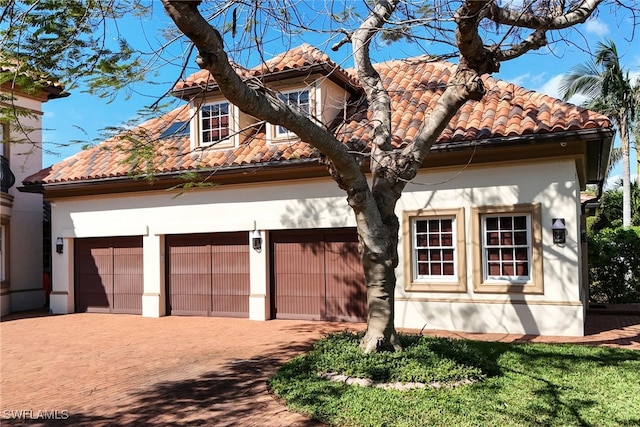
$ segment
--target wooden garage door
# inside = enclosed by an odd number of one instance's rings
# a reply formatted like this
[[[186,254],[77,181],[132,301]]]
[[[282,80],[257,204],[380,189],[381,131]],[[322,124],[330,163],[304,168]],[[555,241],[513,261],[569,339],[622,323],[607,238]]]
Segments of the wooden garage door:
[[[249,317],[249,246],[247,233],[217,233],[209,234],[171,235],[166,238],[168,301],[169,310],[172,315],[190,315],[236,317]]]
[[[346,321],[366,321],[366,288],[358,248],[356,229],[328,229],[326,230],[313,230],[278,232],[272,233],[272,292],[274,296],[272,309],[277,319],[296,319]]]
[[[125,313],[136,314],[142,314],[143,274],[143,252],[141,235],[130,237],[92,238],[75,239],[74,249],[75,299],[75,308],[77,312]]]

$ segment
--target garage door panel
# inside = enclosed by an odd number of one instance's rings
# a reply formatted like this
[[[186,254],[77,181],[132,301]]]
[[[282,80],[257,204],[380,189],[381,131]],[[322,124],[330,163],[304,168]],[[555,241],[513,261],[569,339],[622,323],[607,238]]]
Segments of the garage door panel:
[[[186,294],[181,295],[172,295],[172,300],[171,315],[206,316],[208,315],[210,302],[207,295],[202,295],[201,298],[194,298],[193,294]]]
[[[285,274],[308,274],[313,273],[322,274],[324,267],[323,253],[322,244],[317,242],[285,243],[277,242],[275,248],[277,253],[276,262],[276,270]]]
[[[104,275],[100,276],[93,274],[83,274],[79,275],[76,275],[76,281],[81,283],[84,292],[89,293],[107,293],[107,285],[105,285],[105,282],[109,283],[109,289],[112,282],[112,276]]]
[[[248,317],[249,283],[249,250],[247,233],[225,233],[167,236],[167,250],[169,254],[168,275],[169,301],[171,314],[182,315],[188,314],[197,315]]]
[[[246,233],[221,233],[212,235],[212,252],[211,256],[213,269],[211,290],[212,298],[212,315],[230,317],[248,317],[249,311],[250,278],[249,267],[249,241]]]
[[[114,274],[123,275],[139,275],[140,267],[142,263],[142,252],[133,252],[130,254],[115,253],[113,257],[113,270]]]
[[[326,286],[327,304],[326,315],[328,320],[341,321],[349,321],[362,320],[363,315],[366,311],[366,287],[363,270],[361,264],[357,241],[349,241],[337,242],[326,242]]]
[[[213,253],[212,258],[212,264],[214,267],[216,275],[223,274],[243,274],[247,273],[247,267],[249,260],[248,254],[230,252],[232,253]]]
[[[142,311],[142,299],[140,298],[140,294],[136,293],[125,294],[124,292],[120,294],[114,294],[113,299],[113,306],[112,313],[131,314],[140,314]]]
[[[286,296],[307,297],[323,297],[325,292],[324,289],[324,274],[317,273],[315,274],[282,274],[278,275],[279,295]]]
[[[141,295],[143,292],[143,281],[141,276],[136,274],[114,274],[114,294],[130,294]]]
[[[312,319],[354,321],[362,321],[366,319],[366,288],[358,248],[358,239],[355,229],[328,230],[318,230],[290,231],[273,234],[273,272],[276,318],[289,319]]]
[[[142,310],[143,278],[142,236],[128,237],[90,238],[75,240],[75,253],[74,257],[75,271],[74,276],[76,296],[76,311],[85,312],[116,313],[124,313],[141,314]]]
[[[210,274],[194,274],[188,275],[189,274],[173,275],[170,276],[171,293],[170,298],[171,310],[172,314],[187,314],[191,311],[196,312],[190,314],[206,315],[210,307]]]
[[[212,315],[222,317],[247,317],[249,306],[248,297],[245,295],[214,295],[212,299]]]
[[[196,295],[201,296],[210,294],[210,274],[194,274],[189,275],[185,274],[177,275],[171,275],[172,294],[177,295]]]
[[[279,309],[275,318],[282,319],[320,320],[324,320],[322,314],[324,303],[324,297],[312,298],[305,296],[292,296],[280,295],[278,298],[278,307],[284,307],[285,309],[281,310]]]
[[[249,274],[219,274],[214,276],[214,279],[212,291],[212,295],[247,295],[246,285],[249,280]]]
[[[87,254],[83,254],[76,257],[76,271],[81,274],[90,275],[101,275],[112,274],[113,270],[113,263],[111,251],[99,250],[101,251],[91,251]]]
[[[172,275],[181,275],[200,274],[211,275],[211,262],[208,258],[208,250],[204,251],[187,253],[174,253],[172,248],[169,258],[172,267],[171,272]]]
[[[105,292],[103,287],[85,291],[76,295],[76,312],[84,312],[107,313],[111,313],[112,300],[111,296]]]
[[[144,291],[144,282],[142,269],[143,263],[143,256],[142,237],[134,236],[114,239],[113,244],[113,270],[114,274],[113,299],[113,312],[121,313],[142,314],[142,295]]]
[[[114,275],[114,295],[122,294],[131,295],[142,295],[143,291],[143,282],[139,275]]]

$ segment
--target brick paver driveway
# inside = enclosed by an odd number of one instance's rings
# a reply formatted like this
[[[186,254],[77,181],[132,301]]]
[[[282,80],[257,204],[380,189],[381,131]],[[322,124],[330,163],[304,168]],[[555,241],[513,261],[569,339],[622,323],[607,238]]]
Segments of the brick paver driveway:
[[[278,426],[315,426],[319,424],[298,414],[290,413],[267,392],[266,380],[283,362],[308,350],[311,344],[325,333],[347,329],[364,330],[364,324],[350,324],[292,321],[255,322],[244,319],[168,317],[158,319],[127,315],[75,314],[60,316],[28,317],[18,314],[0,323],[1,386],[0,391],[0,424],[20,424],[20,421],[4,419],[19,414],[28,418],[50,416],[68,419],[48,422],[30,420],[28,424],[50,425],[131,426],[145,425]],[[640,349],[640,312],[622,314],[587,316],[587,336],[578,338],[525,336],[498,334],[469,334],[439,331],[423,331],[429,334],[465,338],[506,341],[569,342]]]
[[[0,424],[16,424],[5,419],[23,411],[23,417],[31,418],[50,416],[69,419],[41,424],[66,425],[130,425],[309,426],[318,425],[298,414],[290,413],[268,393],[265,381],[285,361],[307,350],[312,342],[327,332],[361,327],[365,325],[316,322],[286,321],[259,322],[242,319],[180,317],[146,318],[128,315],[74,314],[70,315],[6,320],[1,323],[1,354]]]

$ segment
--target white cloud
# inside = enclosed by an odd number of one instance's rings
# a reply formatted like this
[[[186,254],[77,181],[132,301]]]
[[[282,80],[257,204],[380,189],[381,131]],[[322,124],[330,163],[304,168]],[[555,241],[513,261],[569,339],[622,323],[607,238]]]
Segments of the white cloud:
[[[560,85],[563,75],[555,75],[548,81],[543,85],[537,89],[537,91],[553,97],[560,98],[560,93],[559,89]]]
[[[564,75],[556,75],[550,79],[543,85],[535,90],[555,98],[562,99],[560,88],[561,82]],[[587,98],[582,95],[576,95],[571,98],[567,101],[576,105],[581,105]]]
[[[609,33],[609,29],[607,25],[603,22],[597,19],[591,19],[584,24],[586,32],[597,35],[599,37],[603,37]]]
[[[621,189],[622,174],[615,175],[610,175],[605,182],[603,188],[604,190],[608,190]],[[635,182],[638,180],[638,176],[632,173],[630,176],[630,182]]]
[[[525,86],[526,88],[527,83],[531,81],[531,73],[527,73],[513,78],[509,78],[509,82],[519,86]]]
[[[527,73],[519,75],[515,77],[507,79],[509,82],[522,87],[529,88],[535,87],[545,80],[545,74],[544,72],[532,74],[531,72],[527,72]]]

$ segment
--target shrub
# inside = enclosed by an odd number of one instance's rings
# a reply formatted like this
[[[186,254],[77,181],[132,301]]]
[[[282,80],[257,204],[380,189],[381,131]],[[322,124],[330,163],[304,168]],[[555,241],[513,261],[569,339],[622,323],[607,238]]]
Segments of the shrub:
[[[588,249],[589,263],[590,297],[592,301],[604,303],[640,303],[640,227],[632,227],[628,228],[604,229],[589,238],[589,245]]]

